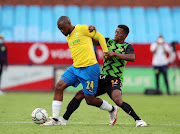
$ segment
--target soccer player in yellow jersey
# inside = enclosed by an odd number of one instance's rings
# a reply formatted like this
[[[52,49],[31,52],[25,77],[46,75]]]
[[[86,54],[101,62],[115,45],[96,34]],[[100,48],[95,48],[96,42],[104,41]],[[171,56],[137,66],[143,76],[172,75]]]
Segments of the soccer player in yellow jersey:
[[[108,50],[105,54],[109,60],[103,61],[104,63],[103,62],[102,72],[99,77],[97,93],[96,92],[95,96],[99,96],[103,94],[107,93],[109,96],[114,102],[118,106],[135,120],[136,124],[136,127],[143,127],[148,126],[146,122],[144,121],[139,117],[131,106],[131,105],[123,101],[122,96],[122,90],[123,77],[125,66],[128,60],[129,61],[134,62],[135,58],[135,53],[132,45],[126,42],[125,41],[125,40],[128,35],[130,30],[129,29],[126,25],[118,25],[116,29],[114,39],[108,38],[106,38],[106,39]],[[84,98],[84,94],[82,90],[79,90],[74,97],[70,102],[64,115],[62,115],[64,116],[59,118],[62,125],[67,125],[67,123],[70,117],[73,113],[79,106],[81,102]],[[89,30],[91,31],[96,30],[94,26],[89,26]],[[95,45],[99,45],[98,41],[93,39],[93,41]],[[115,125],[111,123],[113,122],[109,122],[109,125]]]
[[[98,79],[100,74],[99,65],[96,58],[93,46],[92,38],[98,40],[103,50],[103,52],[108,52],[107,46],[106,43],[104,36],[100,34],[101,33],[95,31],[93,32],[89,32],[88,27],[87,25],[80,25],[72,26],[70,19],[66,16],[61,16],[58,21],[57,24],[59,29],[66,37],[71,53],[73,61],[73,65],[68,68],[64,73],[59,81],[56,85],[55,88],[54,99],[52,105],[52,119],[49,121],[41,125],[61,125],[59,119],[59,115],[61,107],[63,100],[63,91],[69,86],[73,86],[77,87],[80,83],[83,85],[83,90],[85,97],[86,103],[89,105],[95,106],[107,111],[109,111],[110,115],[110,121],[113,125],[116,122],[118,109],[117,106],[111,106],[108,102],[103,100],[99,98],[96,98],[95,95],[97,91],[98,83]]]

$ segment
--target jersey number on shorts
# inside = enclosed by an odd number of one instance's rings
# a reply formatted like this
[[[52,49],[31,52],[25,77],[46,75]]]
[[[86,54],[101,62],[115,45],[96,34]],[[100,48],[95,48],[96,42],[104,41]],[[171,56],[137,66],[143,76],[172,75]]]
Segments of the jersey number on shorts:
[[[86,89],[88,89],[92,88],[92,90],[94,86],[93,81],[87,81],[87,85]]]
[[[118,80],[111,80],[112,86],[113,87],[118,85]]]

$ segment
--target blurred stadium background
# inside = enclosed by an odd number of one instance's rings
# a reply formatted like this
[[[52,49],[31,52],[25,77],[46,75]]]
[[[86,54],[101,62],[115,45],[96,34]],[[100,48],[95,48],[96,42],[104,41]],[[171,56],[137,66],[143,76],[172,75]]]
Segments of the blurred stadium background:
[[[163,35],[166,42],[170,44],[174,41],[180,42],[180,1],[176,0],[96,0],[57,0],[26,0],[0,0],[0,33],[3,34],[8,51],[8,61],[9,65],[8,70],[3,72],[1,87],[5,91],[52,91],[55,83],[59,79],[61,75],[72,63],[70,52],[65,38],[58,29],[56,24],[59,17],[63,15],[69,16],[73,25],[80,24],[94,25],[100,33],[107,37],[113,38],[116,27],[120,24],[126,24],[130,29],[130,33],[126,41],[132,43],[136,54],[136,59],[134,63],[128,63],[125,72],[125,78],[123,90],[125,92],[143,93],[146,88],[155,88],[155,78],[151,64],[152,54],[150,51],[150,44],[155,41],[159,35]],[[170,82],[170,91],[176,93],[180,93],[180,70],[178,65],[170,65],[169,74],[168,78]],[[101,66],[103,55],[101,49],[97,47],[98,60]],[[178,63],[180,63],[180,45],[178,44],[176,51]],[[161,78],[160,89],[165,92],[164,80]],[[78,90],[82,88],[81,84],[78,88],[69,87],[67,90],[72,91]]]

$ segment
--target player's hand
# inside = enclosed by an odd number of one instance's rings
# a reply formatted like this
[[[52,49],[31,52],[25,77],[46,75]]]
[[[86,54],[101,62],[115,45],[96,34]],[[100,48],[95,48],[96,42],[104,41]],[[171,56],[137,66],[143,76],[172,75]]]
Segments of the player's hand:
[[[92,25],[90,25],[88,29],[90,31],[88,32],[93,32],[93,30],[97,31],[95,27]]]
[[[104,52],[104,55],[108,57],[113,58],[115,55],[115,53],[113,52]]]
[[[107,61],[108,60],[112,60],[112,59],[115,55],[115,53],[113,52],[104,52],[105,60]]]

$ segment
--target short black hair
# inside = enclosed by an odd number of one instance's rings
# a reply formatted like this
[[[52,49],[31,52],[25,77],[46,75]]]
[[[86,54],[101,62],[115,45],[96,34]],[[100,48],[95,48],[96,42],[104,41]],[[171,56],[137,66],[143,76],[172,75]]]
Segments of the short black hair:
[[[171,44],[172,46],[173,52],[176,52],[176,45],[179,43],[177,41],[173,41]]]
[[[125,34],[129,34],[129,30],[130,31],[128,27],[125,25],[118,25],[118,28],[122,28]]]
[[[58,20],[57,24],[58,23],[65,23],[70,22],[70,20],[68,16],[61,16]]]

